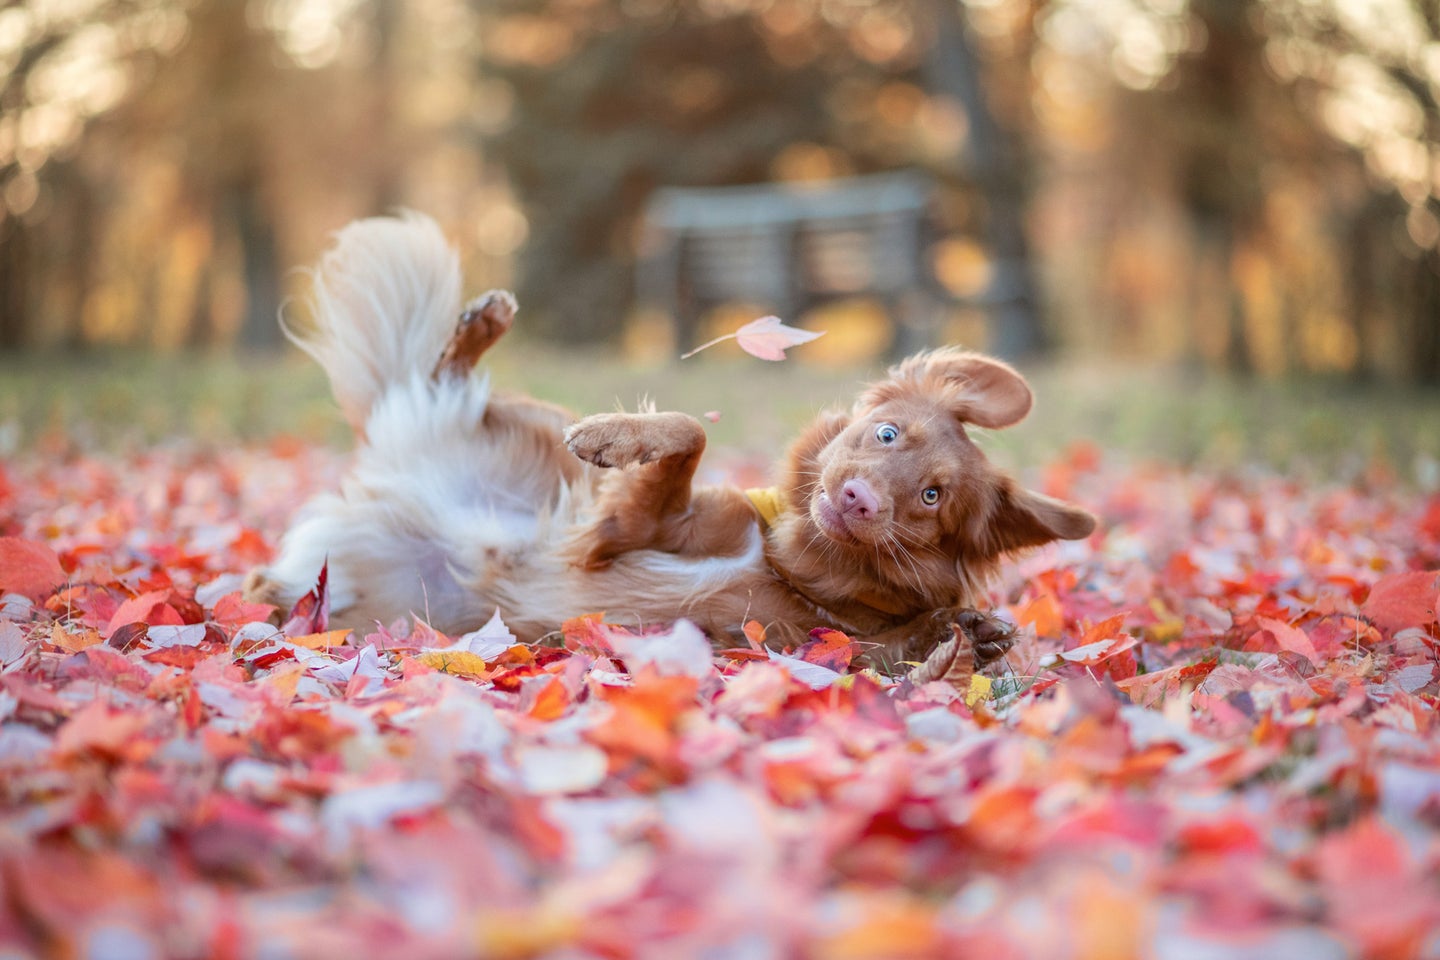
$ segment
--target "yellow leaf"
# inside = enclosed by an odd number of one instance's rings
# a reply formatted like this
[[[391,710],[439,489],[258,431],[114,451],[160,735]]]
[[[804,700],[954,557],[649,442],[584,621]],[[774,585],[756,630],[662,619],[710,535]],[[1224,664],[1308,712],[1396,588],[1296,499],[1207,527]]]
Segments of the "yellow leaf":
[[[442,651],[421,652],[415,659],[419,662],[441,672],[462,676],[477,677],[483,674],[487,668],[486,660],[476,654],[466,651]]]
[[[970,681],[970,685],[965,697],[967,706],[973,707],[982,700],[989,699],[991,695],[993,683],[991,678],[978,674],[972,674]]]

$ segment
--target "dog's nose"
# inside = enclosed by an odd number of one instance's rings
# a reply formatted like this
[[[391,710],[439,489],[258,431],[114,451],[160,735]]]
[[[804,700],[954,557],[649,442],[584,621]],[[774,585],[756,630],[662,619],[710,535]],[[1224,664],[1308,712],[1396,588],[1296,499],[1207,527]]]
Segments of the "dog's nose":
[[[878,499],[867,483],[861,479],[855,478],[846,481],[842,486],[841,507],[842,513],[861,519],[867,519],[877,515],[879,508]]]

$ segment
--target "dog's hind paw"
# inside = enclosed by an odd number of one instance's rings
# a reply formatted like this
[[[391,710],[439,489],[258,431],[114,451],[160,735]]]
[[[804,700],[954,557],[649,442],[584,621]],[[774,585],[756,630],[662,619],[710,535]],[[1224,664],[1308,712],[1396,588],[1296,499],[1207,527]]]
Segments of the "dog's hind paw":
[[[465,376],[492,345],[512,327],[518,307],[514,296],[507,291],[492,290],[476,298],[466,305],[449,342],[438,361],[431,377],[437,381],[446,376]]]
[[[570,427],[565,434],[566,447],[578,458],[600,467],[622,467],[648,463],[669,457],[694,455],[702,451],[706,442],[703,429],[692,417],[676,413],[627,414],[615,413],[587,417]]]

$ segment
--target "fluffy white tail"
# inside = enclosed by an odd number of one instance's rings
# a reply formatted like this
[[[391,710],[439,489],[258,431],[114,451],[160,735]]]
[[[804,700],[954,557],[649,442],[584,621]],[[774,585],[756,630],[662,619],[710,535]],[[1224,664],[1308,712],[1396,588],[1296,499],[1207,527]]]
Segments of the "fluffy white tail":
[[[287,336],[325,368],[337,401],[349,423],[359,431],[388,385],[430,374],[454,330],[460,311],[461,275],[457,256],[434,220],[409,212],[403,216],[366,219],[349,224],[335,234],[334,243],[313,272],[310,325],[298,331],[281,318]]]

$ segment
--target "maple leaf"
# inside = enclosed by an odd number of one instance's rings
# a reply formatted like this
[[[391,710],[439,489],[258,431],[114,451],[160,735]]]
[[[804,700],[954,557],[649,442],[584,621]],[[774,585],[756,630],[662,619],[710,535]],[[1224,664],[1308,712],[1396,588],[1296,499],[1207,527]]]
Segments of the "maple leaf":
[[[682,355],[681,359],[687,359],[710,347],[733,338],[744,351],[758,358],[773,361],[786,360],[785,349],[814,340],[823,335],[823,331],[807,331],[786,325],[777,316],[765,316],[747,323],[734,332],[716,338]]]
[[[823,628],[817,628],[811,632],[810,639],[798,648],[794,655],[800,659],[843,673],[847,670],[858,651],[852,639],[840,631]]]
[[[305,635],[325,632],[327,627],[330,601],[328,587],[328,558],[322,565],[314,588],[299,599],[289,613],[280,630],[288,635]]]

